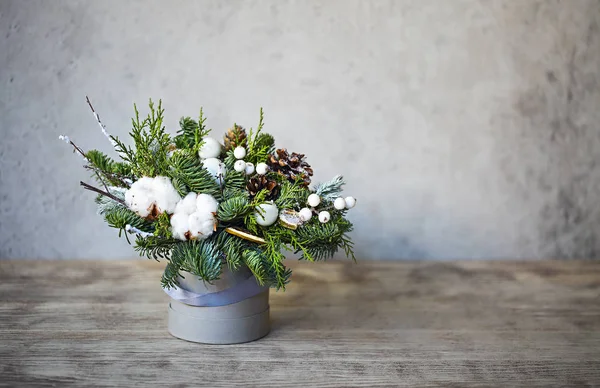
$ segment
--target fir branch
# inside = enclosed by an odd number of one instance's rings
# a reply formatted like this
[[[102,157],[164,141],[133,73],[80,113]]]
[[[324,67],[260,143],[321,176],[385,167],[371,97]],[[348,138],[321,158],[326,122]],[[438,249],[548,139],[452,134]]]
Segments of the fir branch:
[[[246,249],[242,254],[243,261],[250,270],[257,281],[261,285],[265,285],[270,286],[272,283],[272,277],[269,270],[268,265],[264,259],[263,255],[261,254],[260,250],[256,249]]]
[[[136,240],[135,250],[141,256],[158,261],[161,259],[169,259],[172,248],[181,241],[171,238],[165,238],[152,235],[143,236],[139,235]]]
[[[246,241],[238,237],[232,235],[226,232],[220,232],[215,239],[215,243],[218,250],[224,253],[228,265],[231,270],[234,271],[238,270],[243,264],[243,251],[247,245]]]
[[[125,207],[124,203],[118,202],[110,198],[100,194],[96,197],[95,201],[98,206],[97,211],[98,214],[103,215],[117,208],[123,208]],[[126,189],[119,187],[108,187],[108,192],[114,196],[124,201],[124,197]]]
[[[222,257],[211,239],[199,241],[190,241],[176,244],[171,251],[171,262],[180,263],[180,269],[191,273],[208,282],[219,279],[222,269]]]
[[[103,153],[97,150],[91,150],[86,153],[86,158],[90,164],[84,167],[91,170],[98,174],[96,175],[102,174],[111,185],[125,187],[129,187],[134,178],[129,164],[118,162],[115,161]]]
[[[220,197],[220,186],[215,181],[212,175],[203,167],[201,162],[196,155],[188,151],[186,152],[182,151],[175,154],[170,158],[169,163],[170,169],[169,174],[176,183],[175,187],[180,191],[182,184],[186,186],[189,191],[209,194],[216,197]]]
[[[241,195],[237,196],[231,197],[230,198],[220,203],[219,206],[217,216],[218,219],[223,222],[229,222],[241,218],[245,217],[248,212],[252,210],[252,207],[250,206],[246,195]]]
[[[129,225],[145,232],[153,232],[153,225],[146,220],[140,217],[135,213],[125,207],[121,207],[106,212],[104,216],[109,226],[114,228],[119,229],[119,237],[121,233],[126,230],[128,224]]]
[[[320,196],[322,200],[330,201],[334,201],[341,194],[342,188],[345,184],[345,182],[342,175],[336,175],[332,180],[318,184],[314,190],[316,194]]]
[[[132,226],[129,224],[128,223],[125,227],[125,230],[126,232],[131,234],[135,234],[140,237],[145,238],[150,237],[148,236],[153,236],[153,233],[145,232],[137,228]]]

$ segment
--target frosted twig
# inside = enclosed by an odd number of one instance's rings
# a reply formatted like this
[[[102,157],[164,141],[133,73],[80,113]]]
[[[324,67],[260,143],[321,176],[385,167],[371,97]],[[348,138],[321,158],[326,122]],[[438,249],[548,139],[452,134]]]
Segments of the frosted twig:
[[[125,203],[123,199],[117,197],[109,192],[107,188],[107,191],[101,191],[103,190],[97,188],[82,181],[80,181],[80,185],[86,189],[97,193],[105,196],[112,199],[113,200],[124,205],[125,205]]]
[[[136,234],[144,238],[151,236],[153,236],[153,233],[151,233],[145,232],[137,228],[132,226],[129,224],[127,224],[125,228],[126,232],[130,233],[131,234]]]
[[[107,139],[109,140],[113,147],[116,147],[117,145],[116,141],[113,139],[111,135],[107,132],[106,127],[102,122],[98,114],[95,110],[88,96],[86,96],[86,100],[96,120],[100,127],[102,132]]]
[[[79,153],[87,162],[88,159],[86,155],[81,148],[78,147],[69,137],[69,136],[64,135],[60,135],[59,138],[61,140],[68,144],[69,144],[74,147],[74,152],[75,152]]]

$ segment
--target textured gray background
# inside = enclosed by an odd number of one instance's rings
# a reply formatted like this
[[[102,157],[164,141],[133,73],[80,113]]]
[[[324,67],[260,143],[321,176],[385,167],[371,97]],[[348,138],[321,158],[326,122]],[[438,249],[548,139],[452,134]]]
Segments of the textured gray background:
[[[355,240],[359,258],[482,258],[599,257],[600,248],[600,168],[600,2],[596,0],[540,1],[422,1],[73,1],[0,0],[0,258],[101,258],[134,257],[133,250],[96,216],[91,194],[78,188],[78,181],[87,177],[77,156],[56,137],[64,132],[85,148],[110,149],[85,105],[84,95],[89,94],[111,132],[123,137],[128,130],[133,101],[143,105],[149,97],[164,99],[168,125],[173,131],[180,115],[195,115],[203,104],[211,126],[219,136],[234,120],[248,127],[256,124],[259,105],[265,107],[267,130],[275,135],[278,145],[306,153],[320,181],[342,172],[349,181],[347,192],[360,200],[350,216],[356,225]]]

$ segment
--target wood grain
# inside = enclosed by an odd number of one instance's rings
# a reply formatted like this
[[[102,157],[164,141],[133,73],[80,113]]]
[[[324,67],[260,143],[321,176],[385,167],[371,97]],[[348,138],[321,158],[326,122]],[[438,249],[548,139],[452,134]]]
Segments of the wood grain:
[[[0,261],[0,386],[178,386],[304,386],[308,387],[363,386],[600,386],[600,262],[582,261],[481,262],[332,262],[315,264],[291,262],[295,274],[286,292],[271,292],[272,332],[260,341],[238,345],[200,345],[175,339],[166,332],[168,298],[159,287],[162,264],[140,260],[126,261]]]

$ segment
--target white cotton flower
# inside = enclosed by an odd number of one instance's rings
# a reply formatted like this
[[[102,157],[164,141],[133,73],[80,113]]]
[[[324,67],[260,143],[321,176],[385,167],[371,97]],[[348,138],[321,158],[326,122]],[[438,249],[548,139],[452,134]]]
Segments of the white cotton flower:
[[[196,211],[203,213],[216,213],[218,208],[218,203],[215,198],[208,194],[198,194],[196,201]]]
[[[186,234],[189,230],[189,215],[182,212],[177,213],[173,214],[170,220],[171,226],[171,230],[173,237],[184,241],[187,240]]]
[[[173,213],[177,204],[181,199],[181,198],[168,177],[158,176],[154,178],[152,185],[154,196],[156,204],[161,212]]]
[[[143,177],[132,184],[132,185],[125,193],[125,202],[127,207],[142,217],[147,217],[152,210],[155,201],[152,188],[153,178]]]
[[[203,240],[207,238],[214,232],[215,220],[213,213],[195,212],[189,216],[188,220],[189,224],[189,228],[190,234],[192,239]]]
[[[178,202],[174,213],[177,214],[182,213],[188,215],[188,216],[196,211],[196,204],[197,194],[190,191],[183,199]]]
[[[212,158],[217,158],[221,153],[221,144],[215,139],[210,137],[206,137],[203,139],[203,143],[199,151],[199,157],[203,159]]]

